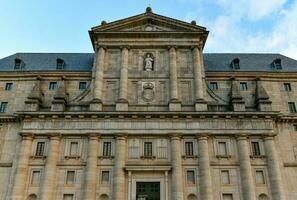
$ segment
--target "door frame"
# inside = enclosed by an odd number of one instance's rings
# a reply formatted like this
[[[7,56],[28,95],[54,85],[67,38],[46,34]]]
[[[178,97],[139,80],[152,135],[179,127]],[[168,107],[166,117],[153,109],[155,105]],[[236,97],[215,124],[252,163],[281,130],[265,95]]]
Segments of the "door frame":
[[[139,182],[159,182],[160,184],[160,200],[165,200],[165,183],[164,178],[133,178],[132,181],[132,200],[136,200],[136,183]]]

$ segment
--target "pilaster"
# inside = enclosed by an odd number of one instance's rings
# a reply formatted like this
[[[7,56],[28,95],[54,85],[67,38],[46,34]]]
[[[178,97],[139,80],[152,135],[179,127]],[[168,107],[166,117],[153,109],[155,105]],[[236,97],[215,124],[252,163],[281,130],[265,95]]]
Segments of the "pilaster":
[[[120,83],[119,98],[117,102],[116,103],[116,110],[119,111],[127,111],[128,109],[128,97],[127,99],[128,91],[128,68],[129,52],[129,48],[127,47],[122,47],[121,54],[121,64],[120,79]]]

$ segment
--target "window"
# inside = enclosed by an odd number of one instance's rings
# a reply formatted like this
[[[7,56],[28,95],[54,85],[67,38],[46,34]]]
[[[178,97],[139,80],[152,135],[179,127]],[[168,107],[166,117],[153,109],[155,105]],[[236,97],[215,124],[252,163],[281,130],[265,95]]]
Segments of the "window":
[[[152,156],[152,142],[144,142],[144,156]]]
[[[228,154],[227,151],[227,146],[226,142],[218,142],[218,155],[227,155]]]
[[[3,113],[7,112],[8,106],[8,102],[1,102],[0,108],[0,112]]]
[[[191,170],[190,170],[186,172],[187,183],[190,184],[195,184],[195,171]]]
[[[14,65],[14,69],[23,69],[25,66],[25,64],[21,59],[17,58],[16,57]]]
[[[70,151],[69,152],[70,156],[78,156],[78,142],[71,142],[70,145]]]
[[[185,142],[185,155],[188,156],[193,156],[193,142]]]
[[[109,171],[102,171],[101,176],[101,183],[106,184],[107,182],[108,184],[110,179],[110,175]]]
[[[285,91],[291,91],[291,84],[289,83],[284,83],[284,87]]]
[[[31,185],[39,185],[40,177],[40,171],[34,171],[32,172]]]
[[[278,58],[273,61],[273,65],[275,69],[280,69],[278,70],[282,69],[281,59],[279,58]]]
[[[66,178],[66,184],[69,185],[73,185],[75,182],[75,171],[67,171]]]
[[[231,194],[224,194],[222,195],[223,199],[224,200],[233,200],[233,195]]]
[[[103,156],[111,156],[111,142],[104,142],[103,145]]]
[[[251,142],[252,148],[252,154],[255,156],[260,156],[261,154],[259,142]]]
[[[44,154],[45,146],[45,142],[37,142],[37,143],[36,149],[35,156],[43,156]]]
[[[296,111],[296,107],[294,102],[288,102],[289,111],[292,113],[295,113]]]
[[[244,91],[248,90],[248,87],[246,82],[240,82],[240,90]]]
[[[74,199],[74,195],[72,194],[64,194],[63,196],[63,200],[73,200]]]
[[[87,83],[85,82],[79,82],[79,90],[85,90],[87,86]]]
[[[235,58],[231,63],[232,70],[233,69],[240,69],[240,62],[239,58]]]
[[[56,60],[56,69],[64,69],[66,64],[64,60],[59,58]]]
[[[294,131],[297,131],[297,124],[294,124],[293,127],[294,127]]]
[[[230,178],[229,171],[227,170],[222,170],[221,173],[221,180],[222,184],[230,184]]]
[[[213,91],[218,90],[218,86],[217,82],[210,82],[210,89]]]
[[[7,91],[11,91],[13,86],[13,83],[6,83],[5,90]]]
[[[57,82],[50,82],[49,86],[49,90],[56,90],[57,88]]]
[[[256,183],[259,184],[265,184],[264,172],[261,170],[256,170]]]

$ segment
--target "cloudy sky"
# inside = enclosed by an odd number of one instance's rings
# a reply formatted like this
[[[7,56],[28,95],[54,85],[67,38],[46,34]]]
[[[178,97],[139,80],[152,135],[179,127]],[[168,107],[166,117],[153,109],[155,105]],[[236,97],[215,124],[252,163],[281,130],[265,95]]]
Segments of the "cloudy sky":
[[[247,53],[251,52],[280,53],[293,58],[297,59],[297,0],[116,0],[50,0],[46,1],[38,0],[0,0],[0,58],[19,52],[93,52],[87,31],[93,26],[99,25],[102,20],[109,22],[144,12],[145,8],[150,4],[155,13],[190,22],[195,19],[199,25],[207,27],[210,33],[204,52],[242,52]]]

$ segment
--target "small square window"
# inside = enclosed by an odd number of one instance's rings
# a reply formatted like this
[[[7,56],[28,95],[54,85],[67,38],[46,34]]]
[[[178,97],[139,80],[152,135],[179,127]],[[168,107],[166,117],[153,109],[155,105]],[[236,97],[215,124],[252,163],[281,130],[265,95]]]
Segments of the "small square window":
[[[251,142],[252,150],[253,155],[256,156],[260,156],[261,154],[261,152],[259,142]]]
[[[291,88],[291,84],[289,83],[284,83],[284,87],[285,91],[291,91],[292,89]]]
[[[56,90],[57,88],[57,82],[50,82],[49,86],[49,90]]]
[[[103,156],[111,156],[111,152],[112,154],[111,149],[111,142],[103,142]]]
[[[221,173],[221,178],[222,184],[230,184],[230,178],[229,171],[227,170],[222,170]]]
[[[218,86],[217,82],[210,82],[210,88],[213,92],[214,91],[218,90]]]
[[[73,185],[75,182],[75,171],[67,171],[66,178],[66,184],[69,185]]]
[[[293,125],[294,131],[297,131],[297,124],[295,124]]]
[[[248,87],[246,82],[240,82],[240,90],[244,91],[248,90]]]
[[[35,155],[36,156],[44,156],[45,144],[45,142],[37,142],[36,150]]]
[[[218,155],[224,156],[228,154],[227,149],[227,143],[225,142],[218,142]]]
[[[0,112],[3,113],[7,112],[8,106],[8,102],[1,102],[0,108]]]
[[[79,90],[85,90],[87,87],[87,83],[85,82],[79,82]]]
[[[233,195],[232,194],[228,194],[224,193],[223,195],[222,193],[223,200],[233,200]]]
[[[39,185],[40,179],[40,171],[33,171],[32,174],[31,181],[31,185]]]
[[[186,173],[187,183],[190,184],[195,184],[195,171],[193,170],[188,170]]]
[[[265,180],[264,173],[262,170],[256,170],[256,183],[259,184],[265,184]]]
[[[185,142],[185,155],[188,156],[193,156],[193,142]]]
[[[74,195],[72,194],[64,194],[63,196],[63,200],[73,200],[74,199]]]
[[[5,90],[7,91],[11,91],[13,87],[13,83],[6,83]]]
[[[294,102],[288,102],[289,111],[292,113],[295,113],[296,111],[296,107]]]
[[[110,172],[108,171],[102,171],[101,174],[101,182],[102,184],[106,184],[109,183],[110,179]]]
[[[144,156],[152,156],[152,142],[144,142]]]
[[[71,142],[70,144],[70,148],[69,155],[72,156],[78,156],[78,142]]]

